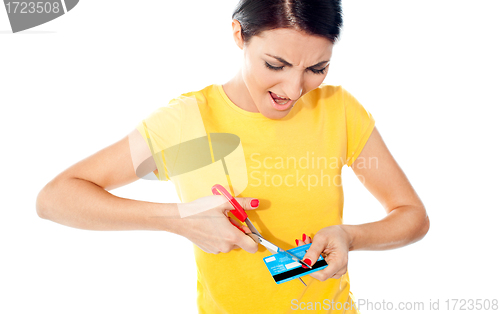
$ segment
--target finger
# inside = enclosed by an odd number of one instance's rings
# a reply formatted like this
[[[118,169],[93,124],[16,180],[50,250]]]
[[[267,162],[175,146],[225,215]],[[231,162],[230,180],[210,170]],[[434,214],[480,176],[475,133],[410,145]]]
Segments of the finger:
[[[303,261],[307,264],[311,266],[314,265],[317,260],[322,252],[323,252],[327,245],[326,239],[322,237],[315,237],[315,238],[311,243],[311,245],[307,251],[303,259]]]
[[[244,233],[243,232],[237,232],[236,237],[234,243],[236,245],[249,253],[255,253],[259,249],[259,245],[251,238],[245,234],[246,233],[251,233],[250,228],[249,230],[247,226],[242,226],[240,227],[245,228],[246,232]]]
[[[295,245],[296,243],[298,247],[299,246],[306,244],[302,239],[302,238],[298,239],[295,239]]]
[[[300,245],[308,244],[312,242],[311,238],[306,235],[307,234],[302,234],[301,238],[300,239],[296,239],[295,241],[297,246],[302,246]]]
[[[251,233],[251,230],[246,226],[242,224],[238,221],[234,219],[231,217],[229,217],[230,222],[242,232],[245,233]]]
[[[325,269],[318,271],[314,273],[311,273],[310,276],[320,281],[324,281],[330,279],[332,276],[331,272],[329,270],[328,272],[326,268]]]
[[[325,256],[325,261],[327,262],[328,266],[324,269],[315,273],[313,277],[321,281],[324,281],[330,278],[334,278],[337,279],[341,278],[343,274],[347,273],[347,261],[344,262],[344,259],[335,254],[335,251]]]
[[[235,244],[240,247],[244,250],[252,254],[257,252],[258,248],[258,244],[250,237],[240,232],[237,236],[237,241],[235,241]]]
[[[258,249],[258,245],[253,239],[246,235],[244,234],[247,233],[251,233],[251,231],[248,227],[244,225],[239,223],[240,222],[236,220],[231,217],[229,217],[230,222],[237,228],[242,232],[241,236],[237,236],[238,239],[232,249],[234,249],[240,247],[246,251],[250,253],[255,253]]]
[[[255,198],[249,197],[239,197],[234,199],[241,205],[244,210],[252,210],[258,208],[259,204],[259,200]]]
[[[312,241],[311,237],[307,236],[304,232],[302,235],[302,239],[301,239],[303,243],[308,244],[312,242]]]
[[[332,278],[336,279],[340,279],[347,271],[347,267],[345,267],[341,269],[335,273],[332,277]]]
[[[305,244],[309,244],[313,242],[312,241],[311,237],[307,236],[305,241],[304,242]]]
[[[333,276],[336,276],[338,272],[339,273],[340,273],[337,268],[333,265],[330,265],[330,263],[327,267],[321,270],[311,274],[310,275],[315,278],[321,281],[324,281],[331,278],[336,278]],[[336,279],[340,278],[341,275],[338,275],[340,276]]]
[[[347,270],[347,256],[343,256],[342,254],[336,254],[339,253],[335,251],[330,253],[325,257],[326,261],[331,268],[332,269],[331,276],[338,275],[340,276],[344,274]]]

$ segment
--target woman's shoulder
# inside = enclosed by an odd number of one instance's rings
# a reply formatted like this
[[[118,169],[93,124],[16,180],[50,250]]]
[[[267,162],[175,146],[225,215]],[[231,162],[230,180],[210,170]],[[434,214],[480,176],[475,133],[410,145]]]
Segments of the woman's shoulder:
[[[199,104],[202,103],[206,103],[209,98],[213,97],[214,94],[218,92],[218,88],[219,84],[210,84],[200,89],[192,91],[182,93],[178,96],[170,100],[168,104],[172,104],[185,103],[191,101],[189,100],[195,101]]]
[[[316,103],[319,102],[327,101],[329,102],[342,99],[346,91],[341,85],[332,85],[323,83],[313,90],[309,91],[308,93],[303,96],[304,101],[308,101]]]

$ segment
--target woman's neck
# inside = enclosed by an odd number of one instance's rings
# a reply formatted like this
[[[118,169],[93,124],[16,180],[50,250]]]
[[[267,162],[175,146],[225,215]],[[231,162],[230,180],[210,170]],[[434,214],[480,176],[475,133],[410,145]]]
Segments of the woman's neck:
[[[245,83],[242,78],[241,68],[236,75],[229,81],[222,85],[224,91],[230,100],[237,106],[246,111],[253,112],[259,112],[252,99],[247,88]]]

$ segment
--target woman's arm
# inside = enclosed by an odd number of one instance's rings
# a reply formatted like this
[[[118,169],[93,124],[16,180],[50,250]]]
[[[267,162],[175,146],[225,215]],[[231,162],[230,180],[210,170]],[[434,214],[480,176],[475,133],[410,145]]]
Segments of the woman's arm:
[[[141,171],[144,175],[156,169],[154,162],[149,162],[151,154],[141,139],[137,140],[139,134],[136,129],[130,135],[68,168],[47,184],[40,192],[36,201],[37,214],[42,218],[75,228],[94,230],[156,230],[172,232],[185,237],[197,245],[206,252],[211,253],[228,252],[233,249],[240,247],[249,252],[255,253],[259,247],[254,241],[232,225],[228,220],[227,213],[234,208],[227,200],[221,204],[213,202],[210,198],[223,197],[214,195],[197,200],[196,206],[201,206],[202,212],[181,218],[177,203],[155,203],[118,197],[106,191],[132,182],[138,179],[135,165],[141,164]],[[253,209],[250,197],[235,198],[245,210]]]
[[[383,250],[401,247],[419,240],[424,237],[430,226],[429,220],[424,206],[403,172],[390,153],[375,127],[361,153],[352,165],[352,169],[364,185],[384,207],[387,213],[386,217],[380,221],[356,225],[338,225],[322,228],[313,238],[306,238],[301,241],[297,241],[297,245],[312,243],[304,258],[305,263],[314,264],[320,254],[326,255],[325,259],[328,263],[329,267],[310,275],[320,280],[325,280],[331,278],[339,278],[347,271],[348,251],[355,250]]]
[[[352,169],[364,185],[386,210],[387,216],[380,221],[358,225],[343,225],[350,238],[350,250],[385,250],[404,246],[422,239],[428,231],[430,224],[424,205],[388,149],[376,128],[375,128],[361,153],[353,164]]]
[[[36,202],[36,208],[38,215],[42,218],[72,227],[91,230],[159,230],[176,231],[174,222],[179,215],[175,204],[168,204],[154,203],[121,198],[111,194],[107,191],[117,187],[125,185],[139,179],[136,175],[132,164],[128,136],[73,165],[61,173],[48,183],[39,193]],[[157,216],[171,217],[170,221],[166,219],[161,220],[149,218]],[[155,163],[148,165],[152,171],[156,169]]]

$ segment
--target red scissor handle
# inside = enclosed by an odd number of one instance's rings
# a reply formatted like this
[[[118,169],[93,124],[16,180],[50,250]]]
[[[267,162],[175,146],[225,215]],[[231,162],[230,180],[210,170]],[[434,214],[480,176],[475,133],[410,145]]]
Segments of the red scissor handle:
[[[230,211],[234,216],[242,222],[246,220],[248,216],[244,210],[241,206],[234,198],[224,187],[219,184],[215,184],[212,188],[212,193],[215,195],[220,195],[219,190],[225,196],[235,209]]]
[[[230,220],[230,223],[241,231],[246,234],[245,230],[243,229],[239,226],[234,223],[232,223],[234,222]]]

